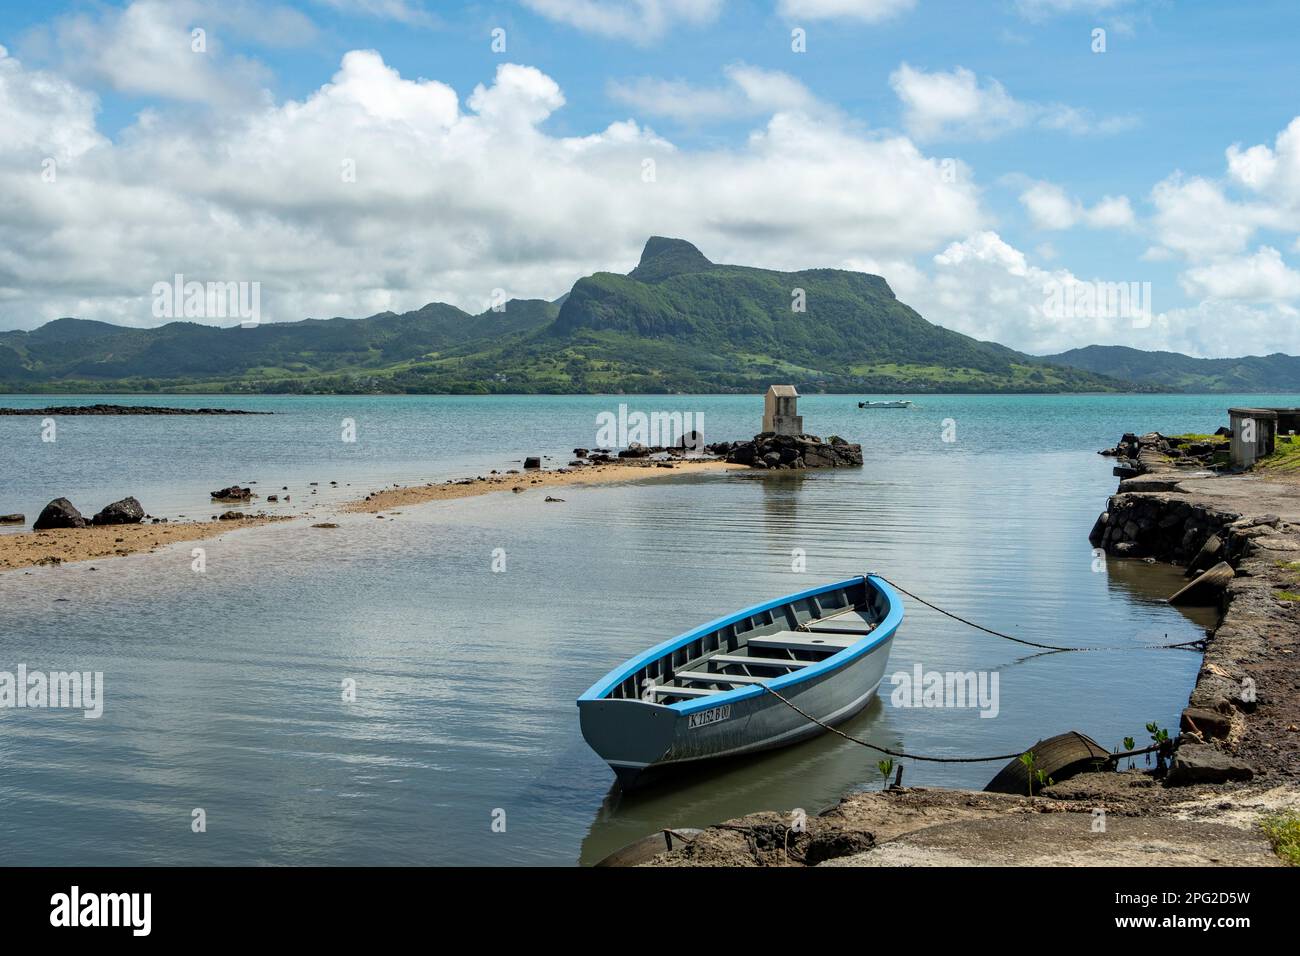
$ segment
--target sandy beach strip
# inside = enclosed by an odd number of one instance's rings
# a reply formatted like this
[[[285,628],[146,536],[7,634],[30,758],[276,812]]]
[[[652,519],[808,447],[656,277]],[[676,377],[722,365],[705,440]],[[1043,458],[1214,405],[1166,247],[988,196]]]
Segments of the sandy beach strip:
[[[376,491],[362,499],[345,504],[340,510],[371,513],[428,502],[465,498],[494,493],[520,493],[533,490],[558,488],[566,486],[636,481],[671,477],[684,474],[712,473],[735,470],[749,471],[747,466],[715,460],[673,459],[671,468],[659,467],[655,460],[634,459],[548,471],[531,469],[512,474],[502,473],[463,480],[392,488]]]
[[[115,557],[150,551],[169,544],[215,537],[225,532],[264,524],[283,519],[267,517],[256,517],[236,520],[119,525],[0,534],[0,571]]]
[[[293,519],[288,516],[255,516],[238,520],[172,521],[164,523],[60,529],[0,534],[0,572],[38,566],[111,558],[152,551],[170,544],[212,538],[229,531]],[[644,480],[748,468],[715,460],[673,460],[670,468],[659,467],[654,460],[619,461],[560,470],[530,470],[512,474],[501,473],[467,480],[386,489],[373,492],[365,498],[344,503],[337,510],[348,512],[376,513],[397,507],[497,493]]]

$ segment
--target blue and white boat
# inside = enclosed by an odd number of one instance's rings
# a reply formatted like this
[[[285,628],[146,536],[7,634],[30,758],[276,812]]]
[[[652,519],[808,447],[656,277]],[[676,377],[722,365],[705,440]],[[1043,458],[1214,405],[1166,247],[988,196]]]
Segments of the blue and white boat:
[[[582,732],[589,745],[611,766],[625,789],[642,785],[666,769],[793,744],[823,732],[824,727],[793,710],[781,697],[828,726],[841,722],[862,710],[875,695],[886,669],[891,642],[904,616],[901,598],[883,579],[867,574],[758,604],[702,625],[634,657],[600,679],[577,700]]]

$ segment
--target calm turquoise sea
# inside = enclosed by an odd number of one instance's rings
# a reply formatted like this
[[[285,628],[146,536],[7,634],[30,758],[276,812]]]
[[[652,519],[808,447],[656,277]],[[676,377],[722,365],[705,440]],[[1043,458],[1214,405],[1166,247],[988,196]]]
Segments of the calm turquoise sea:
[[[0,846],[7,864],[524,864],[589,862],[658,827],[701,825],[757,809],[821,809],[852,788],[880,785],[873,754],[833,737],[718,768],[636,796],[611,792],[612,775],[580,739],[574,697],[632,653],[730,609],[871,569],[969,618],[1036,640],[1113,646],[1115,653],[1032,655],[910,603],[890,668],[997,672],[999,713],[875,704],[846,728],[881,744],[932,754],[1004,753],[1074,728],[1111,747],[1152,721],[1174,727],[1200,663],[1197,653],[1121,650],[1156,640],[1191,640],[1208,621],[1164,605],[1179,572],[1132,562],[1095,564],[1086,535],[1116,482],[1098,451],[1128,430],[1213,431],[1231,404],[1300,404],[1298,396],[916,396],[913,410],[858,410],[853,396],[807,396],[799,403],[808,431],[863,443],[864,469],[826,473],[675,476],[646,484],[564,488],[565,504],[543,504],[541,494],[499,495],[407,508],[390,518],[344,515],[336,531],[289,523],[206,541],[206,571],[194,572],[189,545],[122,559],[0,574],[0,669],[103,671],[106,704],[99,720],[64,710],[0,709]],[[763,404],[758,396],[84,398],[7,396],[3,406],[113,401],[271,410],[270,417],[59,417],[50,443],[38,418],[0,416],[0,511],[35,515],[51,497],[69,496],[86,514],[131,493],[155,516],[209,516],[208,491],[236,482],[292,497],[284,513],[328,512],[334,503],[384,485],[482,474],[539,453],[562,465],[574,446],[594,446],[600,412],[695,412],[710,442],[757,432]],[[998,766],[908,764],[906,783],[983,787]],[[193,832],[194,810],[204,810],[207,832]],[[506,572],[491,570],[503,550]]]

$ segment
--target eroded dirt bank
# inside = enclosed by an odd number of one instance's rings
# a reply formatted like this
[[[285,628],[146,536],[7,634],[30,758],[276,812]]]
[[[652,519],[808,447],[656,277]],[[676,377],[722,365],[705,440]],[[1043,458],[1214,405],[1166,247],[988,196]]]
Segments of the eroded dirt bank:
[[[1256,823],[1258,817],[1300,804],[1295,790],[1261,787],[1248,788],[1206,787],[1192,791],[1161,787],[1143,773],[1084,774],[1033,798],[962,790],[907,788],[851,794],[822,815],[800,820],[796,810],[752,814],[707,829],[676,851],[659,855],[642,865],[657,866],[1213,866],[1225,865],[1270,867],[1283,865]]]

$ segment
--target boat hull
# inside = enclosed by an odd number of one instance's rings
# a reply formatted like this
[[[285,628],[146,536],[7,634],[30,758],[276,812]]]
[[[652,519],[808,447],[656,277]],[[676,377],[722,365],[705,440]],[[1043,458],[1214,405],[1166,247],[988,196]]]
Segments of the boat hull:
[[[588,696],[578,700],[582,732],[589,745],[610,765],[625,788],[643,786],[671,769],[688,767],[710,760],[746,755],[796,743],[823,733],[825,727],[803,716],[765,688],[753,687],[744,692],[721,694],[714,700],[670,705],[635,699],[599,699]],[[820,722],[831,726],[851,718],[869,704],[885,675],[893,636],[901,617],[901,604],[889,624],[844,652],[838,664],[833,658],[817,673],[791,681],[774,681],[773,690]]]
[[[805,718],[772,694],[767,693],[730,704],[724,703],[696,715],[682,714],[670,706],[626,700],[580,702],[582,731],[589,744],[611,766],[624,788],[643,786],[663,776],[666,771],[713,759],[740,756],[793,744],[824,733],[824,727]],[[860,660],[781,696],[831,726],[852,718],[867,706],[876,693],[887,667],[891,640],[884,641]]]

